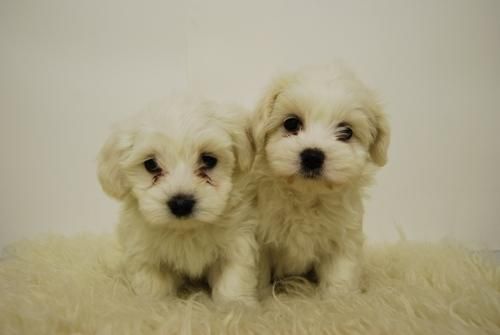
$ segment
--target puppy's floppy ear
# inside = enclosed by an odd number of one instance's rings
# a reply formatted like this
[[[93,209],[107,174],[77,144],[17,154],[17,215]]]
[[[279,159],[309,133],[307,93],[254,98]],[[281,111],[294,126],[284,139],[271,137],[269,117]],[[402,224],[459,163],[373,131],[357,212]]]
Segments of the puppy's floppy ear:
[[[132,135],[121,129],[116,129],[102,147],[98,156],[98,163],[97,174],[102,188],[108,195],[122,201],[129,191],[130,187],[121,167],[121,162],[132,147]]]
[[[390,128],[385,114],[382,110],[380,106],[376,106],[378,107],[374,111],[374,129],[375,127],[374,139],[370,147],[370,154],[373,162],[379,166],[384,166],[387,162],[387,154],[390,141]]]
[[[250,128],[251,116],[249,111],[239,106],[233,105],[227,105],[222,108],[215,107],[223,112],[219,113],[219,120],[223,122],[224,127],[229,134],[233,143],[234,152],[238,169],[244,172],[249,171],[254,161],[255,153],[255,147]]]
[[[236,159],[239,169],[244,172],[249,171],[252,166],[255,156],[255,147],[252,136],[251,131],[249,126],[250,120],[248,120],[246,126],[241,128],[237,131],[232,134],[231,135],[233,139],[233,144],[235,152]]]
[[[267,130],[268,120],[273,111],[275,103],[278,97],[295,79],[294,75],[288,74],[290,75],[284,75],[274,80],[267,89],[264,95],[258,104],[252,122],[252,135],[255,142],[256,150],[259,151],[264,147],[268,129]]]

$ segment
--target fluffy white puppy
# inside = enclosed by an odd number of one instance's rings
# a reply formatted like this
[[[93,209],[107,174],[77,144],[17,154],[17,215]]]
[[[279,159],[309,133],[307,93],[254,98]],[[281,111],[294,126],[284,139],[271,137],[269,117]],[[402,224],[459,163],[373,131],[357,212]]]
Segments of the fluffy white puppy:
[[[254,302],[257,282],[256,271],[256,244],[254,235],[255,221],[248,196],[248,177],[244,172],[252,165],[253,151],[246,128],[248,124],[248,113],[234,106],[223,106],[198,99],[183,97],[159,105],[119,125],[104,145],[98,157],[98,176],[103,189],[109,195],[121,201],[123,205],[118,228],[119,241],[123,249],[123,266],[132,287],[137,293],[156,296],[174,295],[184,279],[206,278],[212,290],[212,298],[217,301],[231,301]]]
[[[306,69],[300,72],[283,76],[274,81],[258,106],[253,126],[253,135],[256,143],[257,155],[255,159],[254,174],[257,184],[257,199],[259,215],[257,238],[262,247],[262,265],[259,286],[265,287],[270,281],[287,276],[303,274],[315,270],[321,294],[328,297],[337,292],[359,291],[361,263],[363,206],[362,202],[363,190],[369,183],[376,166],[382,166],[386,163],[389,140],[389,128],[383,112],[374,94],[359,81],[353,73],[339,66]]]

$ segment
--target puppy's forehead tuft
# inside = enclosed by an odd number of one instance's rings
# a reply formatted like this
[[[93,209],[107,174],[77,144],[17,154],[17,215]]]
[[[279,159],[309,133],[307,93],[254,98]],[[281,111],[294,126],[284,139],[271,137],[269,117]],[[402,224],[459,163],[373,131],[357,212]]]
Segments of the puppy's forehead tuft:
[[[351,74],[333,75],[329,76],[325,73],[320,73],[318,76],[308,72],[285,88],[276,99],[275,110],[282,114],[296,114],[302,117],[307,118],[320,119],[326,121],[330,121],[340,117],[341,118],[354,111],[368,111],[378,104],[377,98],[364,84]]]
[[[151,133],[160,133],[164,134],[169,138],[181,142],[202,142],[214,138],[222,141],[230,139],[228,135],[214,117],[215,104],[194,99],[179,98],[172,101],[157,104],[146,111],[141,118],[142,130]]]
[[[189,101],[185,102],[170,103],[158,105],[143,112],[136,118],[128,121],[129,133],[133,134],[134,142],[133,149],[129,154],[124,165],[135,166],[148,157],[155,156],[165,165],[169,165],[178,160],[193,163],[197,162],[201,153],[206,152],[226,157],[225,161],[231,162],[230,156],[232,145],[231,137],[222,127],[217,119],[213,117],[211,109],[203,103],[194,103]]]

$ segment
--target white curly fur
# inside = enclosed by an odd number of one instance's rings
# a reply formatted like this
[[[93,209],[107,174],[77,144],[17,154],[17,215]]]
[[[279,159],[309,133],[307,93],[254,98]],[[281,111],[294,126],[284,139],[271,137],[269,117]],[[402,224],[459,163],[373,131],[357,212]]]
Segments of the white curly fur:
[[[262,248],[260,285],[264,290],[271,279],[278,279],[285,276],[302,274],[314,269],[318,278],[320,290],[324,296],[360,289],[363,206],[362,199],[365,186],[369,184],[376,165],[381,166],[386,163],[389,140],[389,128],[383,112],[374,94],[357,79],[353,73],[338,65],[332,65],[325,67],[308,68],[299,72],[283,76],[274,81],[258,106],[253,124],[253,134],[257,148],[253,177],[257,183],[257,193],[259,220],[257,236]],[[307,148],[320,150],[326,157],[319,176],[310,179],[301,169],[301,152]],[[291,116],[297,116],[302,122],[302,128],[295,132],[286,131],[283,124]],[[338,133],[346,124],[353,130],[353,137],[346,141],[339,140]]]
[[[231,309],[219,308],[205,292],[197,292],[185,298],[152,299],[134,294],[114,264],[119,253],[114,251],[110,238],[85,235],[76,237],[54,236],[50,238],[19,242],[9,247],[0,260],[0,334],[55,334],[158,335],[247,334],[272,335],[335,334],[339,335],[428,334],[450,335],[463,334],[500,334],[500,267],[494,263],[456,246],[405,242],[366,248],[364,271],[368,285],[366,293],[342,296],[331,299],[320,299],[306,282],[294,282],[292,293],[267,296],[262,303],[260,309],[236,308]]]
[[[206,278],[211,286],[214,300],[253,303],[255,299],[256,275],[256,244],[254,236],[254,213],[250,204],[247,185],[249,181],[246,173],[252,161],[253,153],[245,128],[248,124],[247,113],[236,106],[224,106],[192,97],[179,97],[159,104],[119,125],[105,144],[99,154],[98,175],[104,191],[123,203],[118,230],[119,241],[123,249],[123,267],[133,288],[137,293],[155,296],[174,295],[186,279]],[[167,202],[178,194],[189,194],[197,200],[192,215],[187,218],[178,218],[168,209]],[[216,167],[209,170],[203,168],[200,158],[203,153],[208,153],[218,159]],[[161,172],[152,174],[145,169],[144,162],[153,157],[161,168]]]

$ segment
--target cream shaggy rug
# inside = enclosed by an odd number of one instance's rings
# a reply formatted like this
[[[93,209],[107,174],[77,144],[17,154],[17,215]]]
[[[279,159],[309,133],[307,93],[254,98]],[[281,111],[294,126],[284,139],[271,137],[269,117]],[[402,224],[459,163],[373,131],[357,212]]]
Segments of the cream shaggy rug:
[[[315,298],[313,288],[310,284],[299,281],[288,283],[289,293],[278,294],[264,301],[259,309],[226,308],[221,309],[214,306],[205,291],[194,292],[183,299],[155,301],[132,294],[120,274],[113,267],[116,252],[108,237],[82,236],[73,238],[53,237],[35,241],[17,243],[5,250],[0,265],[0,334],[288,334],[500,334],[500,268],[488,256],[470,252],[456,246],[401,242],[390,246],[368,247],[366,254],[366,292],[324,301]]]

